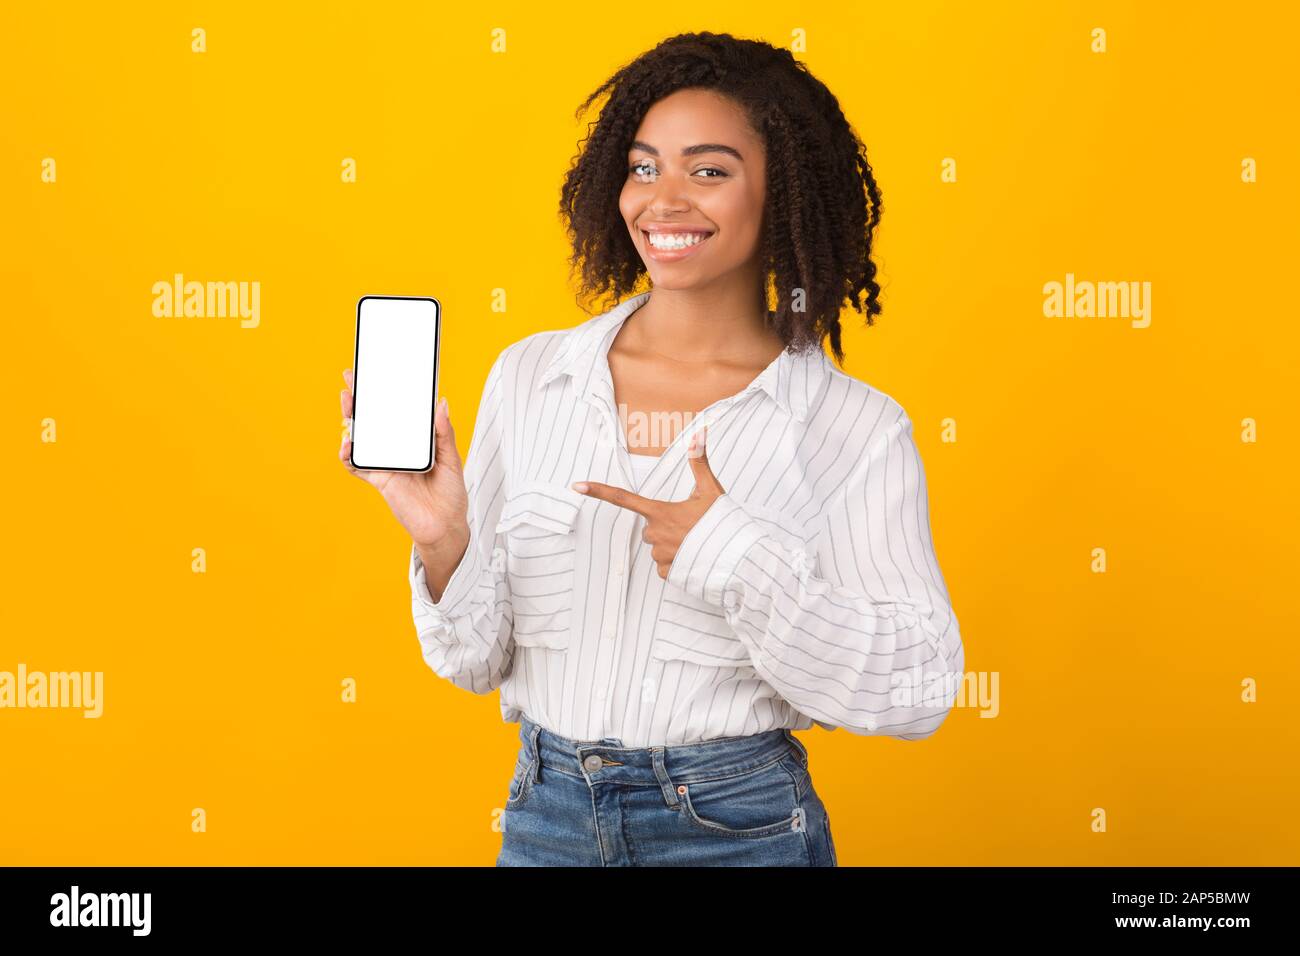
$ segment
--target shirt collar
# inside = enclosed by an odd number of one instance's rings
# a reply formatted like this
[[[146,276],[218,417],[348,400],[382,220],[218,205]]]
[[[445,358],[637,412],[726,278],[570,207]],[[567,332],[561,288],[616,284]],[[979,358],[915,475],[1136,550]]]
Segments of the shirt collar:
[[[538,381],[539,391],[562,373],[572,376],[575,392],[582,397],[600,393],[602,386],[612,400],[612,385],[606,356],[617,329],[627,317],[648,300],[651,293],[647,291],[626,299],[608,311],[566,331],[562,343]],[[822,348],[813,348],[802,352],[783,351],[740,395],[755,389],[762,389],[785,411],[801,422],[805,422],[829,374],[828,358]]]

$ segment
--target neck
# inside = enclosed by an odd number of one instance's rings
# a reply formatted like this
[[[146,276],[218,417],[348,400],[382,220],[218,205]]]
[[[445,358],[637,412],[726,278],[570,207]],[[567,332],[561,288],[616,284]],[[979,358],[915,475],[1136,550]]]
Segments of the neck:
[[[760,288],[746,284],[743,288],[720,286],[675,290],[654,287],[647,302],[634,312],[629,323],[633,342],[663,354],[706,360],[712,357],[742,360],[769,353],[780,344],[779,336],[766,324],[766,303]]]

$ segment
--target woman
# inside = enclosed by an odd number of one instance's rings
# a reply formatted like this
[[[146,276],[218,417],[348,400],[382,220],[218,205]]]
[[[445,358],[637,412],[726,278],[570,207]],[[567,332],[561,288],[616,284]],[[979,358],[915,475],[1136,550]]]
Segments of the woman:
[[[963,646],[931,541],[924,474],[905,411],[895,400],[831,366],[821,344],[826,337],[841,364],[839,313],[845,299],[870,320],[880,309],[870,246],[881,199],[863,148],[829,91],[781,48],[702,32],[670,38],[617,72],[584,103],[611,94],[563,186],[562,203],[585,293],[609,292],[622,302],[572,329],[532,334],[502,350],[488,375],[463,472],[444,398],[436,413],[437,466],[428,474],[357,472],[379,490],[413,540],[410,569],[413,615],[425,659],[439,675],[477,694],[500,688],[503,719],[521,724],[521,745],[506,801],[500,865],[836,865],[829,818],[809,776],[807,752],[791,730],[821,727],[916,740],[934,734],[951,706],[951,685],[933,690],[963,671]],[[344,372],[343,415],[351,416],[351,377]],[[647,273],[650,289],[627,297]]]

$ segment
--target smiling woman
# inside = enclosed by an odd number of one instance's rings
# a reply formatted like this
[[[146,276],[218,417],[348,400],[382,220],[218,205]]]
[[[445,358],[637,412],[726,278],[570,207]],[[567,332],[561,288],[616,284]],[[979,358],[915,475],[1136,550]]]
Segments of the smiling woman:
[[[784,49],[702,32],[670,38],[621,69],[586,100],[610,95],[563,185],[561,201],[585,295],[611,293],[617,302],[573,328],[536,332],[503,349],[488,374],[463,469],[444,402],[436,415],[437,464],[429,474],[367,474],[411,536],[411,608],[425,660],[438,675],[477,694],[500,690],[503,719],[520,724],[521,745],[503,801],[502,865],[836,865],[829,816],[812,782],[807,751],[792,731],[820,727],[917,741],[933,734],[946,718],[964,661],[962,641],[930,536],[925,476],[908,417],[895,399],[830,365],[824,342],[841,362],[839,314],[845,303],[871,317],[880,310],[871,245],[881,200],[863,149],[830,92]],[[897,684],[919,680],[949,688],[945,695],[896,694]],[[680,423],[667,431],[624,426],[646,420]]]
[[[698,33],[671,37],[618,70],[584,100],[578,115],[606,96],[600,116],[568,173],[561,191],[560,213],[567,223],[583,292],[595,301],[606,294],[615,302],[634,292],[647,274],[660,302],[651,302],[645,318],[679,306],[684,297],[657,294],[690,289],[694,300],[706,291],[724,300],[745,282],[743,303],[753,302],[785,345],[803,349],[828,340],[833,355],[843,363],[839,316],[844,304],[865,314],[867,326],[881,310],[870,246],[881,215],[881,197],[864,145],[843,115],[835,96],[785,49],[724,34]],[[656,234],[706,233],[709,238],[687,255],[662,255],[651,238]]]
[[[646,266],[655,290],[699,289],[704,275],[727,276],[727,285],[753,293],[763,287],[755,256],[765,197],[765,162],[763,142],[734,101],[710,90],[681,89],[656,102],[645,115],[629,151],[630,173],[620,193],[619,210]],[[700,142],[697,137],[715,136],[724,135],[729,142]],[[761,299],[752,306],[757,315],[764,312]],[[680,264],[690,259],[690,268]]]

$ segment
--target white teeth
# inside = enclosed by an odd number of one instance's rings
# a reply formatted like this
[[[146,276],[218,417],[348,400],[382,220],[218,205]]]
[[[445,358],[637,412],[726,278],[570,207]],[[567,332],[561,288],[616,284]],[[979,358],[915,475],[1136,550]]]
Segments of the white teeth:
[[[687,234],[677,234],[647,233],[651,245],[656,248],[667,249],[679,249],[697,244],[707,238],[708,234],[691,233]]]

